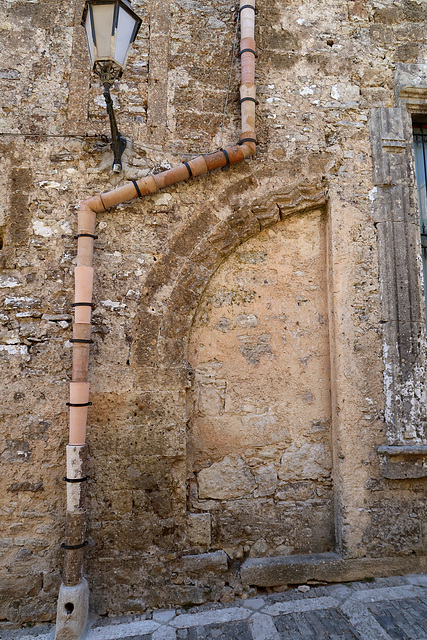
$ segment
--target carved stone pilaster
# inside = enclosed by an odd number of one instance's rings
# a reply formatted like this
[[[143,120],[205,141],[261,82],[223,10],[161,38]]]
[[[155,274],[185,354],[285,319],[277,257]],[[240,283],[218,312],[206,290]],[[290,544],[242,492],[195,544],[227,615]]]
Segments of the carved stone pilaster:
[[[374,169],[373,214],[378,234],[380,279],[384,336],[384,375],[387,433],[389,444],[419,443],[423,440],[425,416],[424,367],[425,320],[420,255],[419,215],[416,197],[412,142],[412,128],[409,113],[405,108],[381,108],[371,110],[370,128]]]
[[[427,109],[427,65],[423,64],[409,64],[398,62],[396,67],[394,79],[396,103],[413,113],[425,113]]]

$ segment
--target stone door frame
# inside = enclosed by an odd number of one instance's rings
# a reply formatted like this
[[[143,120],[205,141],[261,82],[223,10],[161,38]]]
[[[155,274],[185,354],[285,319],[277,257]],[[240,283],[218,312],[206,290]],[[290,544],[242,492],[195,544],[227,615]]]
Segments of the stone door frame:
[[[387,444],[379,448],[384,477],[395,478],[420,477],[427,474],[423,462],[427,455],[425,425],[427,420],[425,375],[426,367],[424,291],[422,272],[418,205],[415,176],[412,125],[411,115],[416,114],[427,114],[427,66],[398,63],[394,77],[396,106],[371,109],[370,128],[375,186],[371,193],[373,217],[378,236],[383,343],[385,411],[387,434]]]

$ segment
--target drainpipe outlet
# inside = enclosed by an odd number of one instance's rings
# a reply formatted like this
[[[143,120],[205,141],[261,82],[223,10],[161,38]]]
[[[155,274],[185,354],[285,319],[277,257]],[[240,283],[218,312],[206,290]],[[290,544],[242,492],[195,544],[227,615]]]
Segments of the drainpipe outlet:
[[[88,620],[89,596],[89,590],[87,581],[84,577],[80,583],[74,586],[67,586],[61,583],[58,600],[57,609],[56,627],[55,640],[81,640],[85,631]]]

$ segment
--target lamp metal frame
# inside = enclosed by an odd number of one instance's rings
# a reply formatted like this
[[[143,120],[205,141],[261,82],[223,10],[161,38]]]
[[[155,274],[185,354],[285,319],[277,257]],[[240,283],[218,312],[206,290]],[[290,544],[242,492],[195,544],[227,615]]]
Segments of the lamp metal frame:
[[[114,156],[113,165],[113,171],[117,173],[122,170],[122,155],[127,145],[126,137],[122,136],[118,128],[111,96],[110,89],[114,82],[122,76],[125,67],[115,60],[110,57],[103,59],[95,59],[93,63],[92,70],[99,78],[101,86],[105,87],[103,93],[110,122],[111,134],[111,148]],[[91,29],[94,46],[96,49],[96,37],[94,20],[91,8],[95,5],[114,5],[111,37],[117,31],[119,16],[119,9],[121,8],[131,15],[135,22],[132,34],[129,43],[129,47],[135,40],[142,22],[141,18],[133,11],[129,0],[86,0],[82,16],[81,24],[85,29],[87,16],[89,12],[91,24]],[[90,52],[89,40],[86,28],[85,30],[89,52]],[[127,60],[127,53],[124,59],[124,65]]]

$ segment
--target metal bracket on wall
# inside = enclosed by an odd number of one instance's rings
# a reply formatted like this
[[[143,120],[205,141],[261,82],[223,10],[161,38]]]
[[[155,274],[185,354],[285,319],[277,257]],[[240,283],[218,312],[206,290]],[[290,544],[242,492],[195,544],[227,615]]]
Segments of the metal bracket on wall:
[[[122,165],[121,161],[122,155],[127,145],[126,139],[120,133],[118,129],[114,111],[113,102],[110,92],[110,84],[105,81],[103,94],[106,103],[107,111],[110,120],[111,134],[111,146],[114,155],[113,166],[113,171],[117,173],[122,170]]]

